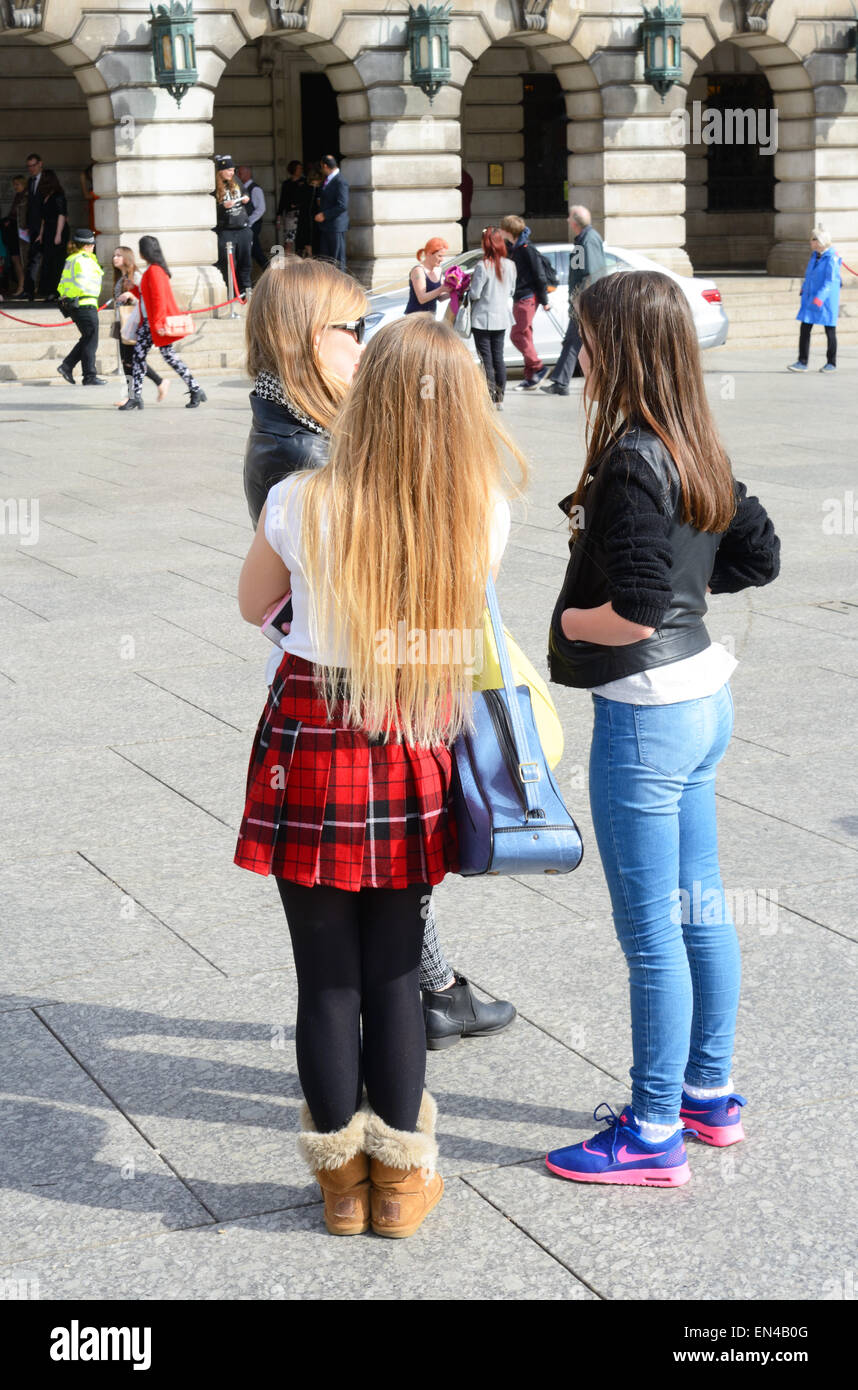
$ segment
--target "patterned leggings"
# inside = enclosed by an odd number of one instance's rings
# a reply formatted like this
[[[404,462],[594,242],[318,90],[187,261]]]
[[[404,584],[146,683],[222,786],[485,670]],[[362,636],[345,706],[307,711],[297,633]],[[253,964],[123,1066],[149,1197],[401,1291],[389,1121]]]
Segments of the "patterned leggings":
[[[434,903],[430,901],[425,921],[424,937],[420,961],[419,976],[420,988],[437,991],[448,985],[454,972],[444,954],[438,937]]]
[[[150,326],[147,319],[142,318],[134,347],[132,371],[132,393],[135,397],[140,394],[143,379],[146,368],[146,358],[153,345]],[[177,355],[172,345],[167,345],[159,348],[163,359],[183,380],[190,390],[198,390],[199,386],[186,364]]]

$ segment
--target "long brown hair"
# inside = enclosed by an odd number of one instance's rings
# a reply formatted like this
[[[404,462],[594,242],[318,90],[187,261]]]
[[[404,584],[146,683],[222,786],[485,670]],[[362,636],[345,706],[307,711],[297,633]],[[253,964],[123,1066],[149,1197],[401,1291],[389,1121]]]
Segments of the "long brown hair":
[[[732,473],[708,403],[703,381],[698,340],[687,300],[679,285],[662,272],[629,270],[601,278],[582,291],[575,302],[582,340],[591,361],[586,390],[587,457],[572,503],[583,505],[587,477],[597,460],[633,425],[645,426],[656,433],[673,458],[679,476],[683,520],[701,531],[722,532],[728,527],[735,510]]]
[[[133,249],[123,245],[115,247],[111,261],[118,254],[122,254],[122,269],[117,272],[115,266],[114,293],[120,285],[127,288],[134,284],[137,267]]]
[[[330,372],[320,360],[315,341],[329,325],[355,321],[367,312],[368,301],[360,284],[332,263],[289,256],[269,265],[257,283],[250,302],[245,328],[248,374],[253,377],[266,370],[281,380],[287,399],[325,428],[329,428],[350,384]]]
[[[216,201],[220,203],[224,202],[226,198],[235,199],[241,195],[241,188],[235,176],[228,180],[222,177],[223,171],[218,170],[216,174],[216,182],[215,193]]]
[[[481,370],[452,328],[423,314],[413,314],[380,329],[367,347],[344,405],[334,424],[329,463],[306,477],[302,521],[302,551],[312,602],[311,631],[334,634],[337,649],[346,653],[344,671],[324,667],[322,678],[329,711],[343,693],[337,684],[342,679],[351,721],[374,735],[393,728],[412,743],[433,745],[456,736],[470,716],[474,669],[472,652],[481,631],[495,494],[514,490],[504,455],[517,461],[522,482],[527,475],[524,457],[496,418]],[[425,645],[421,659],[391,653],[385,638],[401,632],[421,635]]]

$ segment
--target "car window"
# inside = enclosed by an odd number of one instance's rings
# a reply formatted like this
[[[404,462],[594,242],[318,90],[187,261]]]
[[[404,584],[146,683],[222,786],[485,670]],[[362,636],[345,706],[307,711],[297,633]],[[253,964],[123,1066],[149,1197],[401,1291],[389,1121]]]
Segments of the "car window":
[[[613,253],[605,251],[605,260],[608,271],[631,269],[632,267],[625,261]]]
[[[570,257],[570,252],[562,250],[554,250],[552,251],[543,253],[548,260],[553,264],[559,285],[568,285],[569,279]]]

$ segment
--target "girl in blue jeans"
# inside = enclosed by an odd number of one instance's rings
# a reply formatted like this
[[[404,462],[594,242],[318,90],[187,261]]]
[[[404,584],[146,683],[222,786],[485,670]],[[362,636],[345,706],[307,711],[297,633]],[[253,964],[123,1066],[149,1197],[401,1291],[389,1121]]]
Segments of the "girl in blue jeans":
[[[559,505],[575,520],[565,581],[552,619],[549,658],[552,680],[592,691],[595,717],[590,764],[590,800],[598,848],[610,890],[615,928],[629,967],[633,1053],[631,1104],[617,1117],[608,1105],[593,1112],[607,1127],[589,1140],[548,1154],[550,1170],[575,1181],[678,1187],[690,1177],[683,1133],[720,1147],[742,1140],[741,1109],[746,1101],[732,1091],[731,1067],[740,981],[739,945],[722,886],[717,849],[715,774],[732,734],[733,706],[728,680],[737,663],[705,630],[706,595],[772,582],[779,570],[779,542],[764,508],[735,480],[707,404],[693,319],[680,287],[663,273],[621,272],[593,283],[577,300],[587,416],[587,459],[576,492]]]

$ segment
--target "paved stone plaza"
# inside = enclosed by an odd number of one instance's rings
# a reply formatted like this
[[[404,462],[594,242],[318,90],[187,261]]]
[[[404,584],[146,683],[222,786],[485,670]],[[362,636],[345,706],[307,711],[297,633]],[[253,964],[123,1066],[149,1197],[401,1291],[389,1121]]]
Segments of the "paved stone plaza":
[[[855,1271],[854,1138],[841,1121],[854,1101],[858,860],[854,707],[858,684],[858,530],[855,432],[858,349],[845,350],[836,377],[787,375],[785,352],[707,353],[707,382],[737,475],[765,500],[783,540],[783,575],[771,588],[712,600],[710,634],[736,649],[736,732],[719,781],[722,864],[742,937],[745,975],[733,1082],[747,1098],[747,1143],[723,1153],[689,1141],[693,1180],[678,1191],[583,1186],[554,1179],[542,1164],[545,1150],[593,1133],[592,1107],[627,1100],[630,1050],[626,978],[587,812],[588,696],[555,690],[568,741],[558,778],[586,839],[583,866],[567,879],[447,880],[437,892],[441,936],[453,961],[485,992],[514,1000],[520,1017],[504,1035],[428,1056],[428,1084],[437,1099],[445,1200],[411,1241],[335,1240],[323,1231],[318,1193],[295,1153],[299,1095],[292,1042],[296,987],[288,936],[275,885],[231,864],[252,735],[263,704],[267,642],[239,618],[234,589],[251,533],[241,485],[248,382],[206,379],[209,405],[187,414],[177,381],[164,406],[117,417],[118,377],[97,391],[52,384],[0,387],[0,493],[5,501],[0,574],[3,823],[1,1278],[36,1281],[40,1299],[819,1299],[851,1297]],[[509,394],[506,420],[533,458],[532,481],[501,570],[499,590],[507,626],[543,671],[547,626],[566,562],[565,522],[555,504],[576,481],[583,457],[580,400]]]

